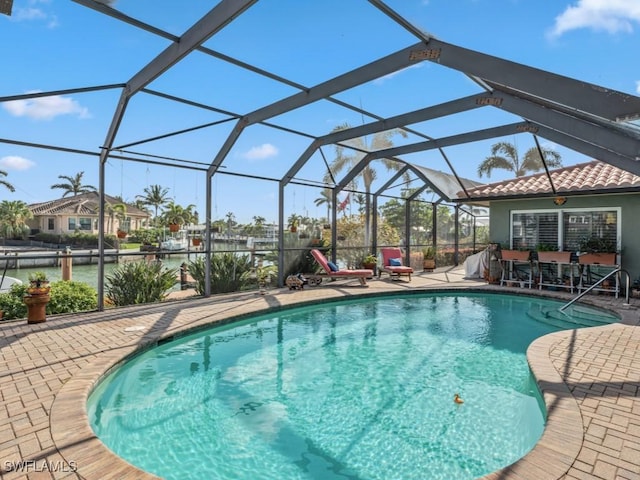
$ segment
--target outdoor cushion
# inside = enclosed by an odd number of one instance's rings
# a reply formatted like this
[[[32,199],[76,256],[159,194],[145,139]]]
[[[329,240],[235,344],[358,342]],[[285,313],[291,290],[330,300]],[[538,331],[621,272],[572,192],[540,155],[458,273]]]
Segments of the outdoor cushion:
[[[389,265],[392,266],[402,266],[402,260],[399,258],[390,258],[389,261]]]
[[[328,261],[327,264],[329,267],[331,271],[335,272],[339,270],[339,269],[336,264],[330,261]]]

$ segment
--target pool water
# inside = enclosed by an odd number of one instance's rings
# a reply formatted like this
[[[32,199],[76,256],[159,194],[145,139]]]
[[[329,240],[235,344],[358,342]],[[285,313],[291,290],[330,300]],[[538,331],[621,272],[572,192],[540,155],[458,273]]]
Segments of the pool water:
[[[473,479],[508,465],[525,455],[541,437],[545,420],[544,407],[525,358],[526,347],[536,338],[559,328],[535,319],[546,315],[528,315],[543,308],[555,311],[560,304],[544,300],[510,296],[470,294],[443,295],[423,294],[346,301],[277,312],[191,335],[160,345],[133,358],[100,383],[89,398],[88,411],[93,430],[108,447],[132,464],[167,479]],[[465,401],[460,405],[453,401],[455,392]],[[601,318],[603,313],[594,311],[592,317]]]

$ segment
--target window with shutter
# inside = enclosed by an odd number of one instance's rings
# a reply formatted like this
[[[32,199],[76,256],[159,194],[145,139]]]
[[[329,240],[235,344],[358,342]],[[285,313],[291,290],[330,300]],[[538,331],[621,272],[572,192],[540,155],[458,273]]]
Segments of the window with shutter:
[[[590,210],[580,210],[576,209],[545,211],[513,211],[511,215],[511,248],[537,250],[543,245],[547,251],[552,248],[564,251],[579,251],[581,242],[594,237],[604,240],[611,244],[619,245],[619,223],[620,213],[619,208],[595,208]]]

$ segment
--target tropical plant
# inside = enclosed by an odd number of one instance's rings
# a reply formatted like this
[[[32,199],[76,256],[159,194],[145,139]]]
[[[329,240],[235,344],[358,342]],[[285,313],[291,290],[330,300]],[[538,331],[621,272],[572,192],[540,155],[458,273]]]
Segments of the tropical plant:
[[[524,157],[520,159],[517,148],[514,144],[507,142],[498,142],[491,147],[491,155],[485,158],[478,167],[477,172],[479,177],[485,176],[490,177],[493,169],[501,169],[513,172],[516,177],[524,176],[531,172],[537,172],[545,168],[537,147],[532,147],[525,152]],[[541,148],[542,154],[547,167],[552,168],[558,168],[562,166],[560,154],[554,150],[546,148]]]
[[[106,203],[105,205],[105,209],[108,215],[109,223],[107,231],[112,231],[113,224],[115,219],[118,219],[118,230],[123,230],[124,223],[126,219],[127,213],[127,207],[125,203],[118,203],[114,204]]]
[[[430,260],[435,259],[436,253],[436,249],[432,246],[427,246],[429,247],[425,247],[422,249],[423,257],[424,259],[428,259]]]
[[[186,207],[184,207],[172,201],[166,205],[161,217],[163,225],[183,225],[193,223],[196,217],[194,211],[195,205],[191,204]]]
[[[617,246],[614,240],[593,235],[593,236],[582,239],[579,244],[580,252],[593,253],[617,253]]]
[[[0,235],[5,238],[14,238],[18,237],[25,238],[30,230],[27,224],[27,220],[33,219],[33,214],[26,203],[20,200],[12,201],[5,200],[0,203]]]
[[[362,264],[365,265],[377,264],[377,258],[375,255],[371,254],[367,254],[362,260]]]
[[[33,285],[39,287],[43,284],[49,282],[49,280],[45,272],[41,271],[37,271],[29,274],[28,277],[29,282]]]
[[[1,178],[0,179],[0,184],[12,192],[15,192],[15,190],[14,186],[5,180],[4,180]],[[7,172],[0,170],[0,177],[5,177],[6,175],[7,177]]]
[[[252,268],[249,255],[236,255],[229,252],[211,254],[210,263],[210,280],[212,293],[225,293],[238,291],[248,286],[250,281],[250,276]],[[188,264],[188,270],[196,283],[195,289],[198,294],[203,295],[205,292],[205,258],[200,257]]]
[[[107,298],[116,306],[151,303],[161,301],[167,296],[169,291],[178,281],[178,269],[165,267],[159,262],[130,262],[118,266],[111,274],[106,276],[105,289]]]
[[[76,196],[83,193],[96,192],[97,190],[94,186],[90,185],[84,185],[82,182],[82,178],[84,174],[84,171],[81,171],[73,177],[65,175],[59,175],[58,178],[66,181],[66,183],[59,183],[51,185],[51,189],[61,189],[65,191],[62,196],[63,198],[69,195]]]
[[[327,213],[327,220],[331,219],[330,215],[331,211],[332,199],[332,192],[330,188],[323,188],[320,193],[320,197],[319,197],[313,201],[316,206],[320,206],[326,203]]]
[[[157,227],[158,215],[158,210],[170,201],[168,197],[169,190],[161,185],[152,185],[143,189],[144,195],[137,195],[136,198],[142,201],[144,205],[153,206],[154,208],[154,223]]]
[[[392,129],[374,134],[369,142],[366,137],[359,137],[347,140],[342,143],[343,145],[336,145],[336,156],[329,166],[329,171],[325,177],[325,182],[330,182],[332,178],[342,170],[353,167],[365,156],[367,152],[387,149],[393,146],[392,138],[397,135],[407,138],[407,133],[400,129]],[[371,208],[370,204],[371,200],[371,186],[378,174],[375,169],[369,162],[359,174],[357,178],[361,178],[363,182],[366,197],[365,200],[364,224],[365,228],[365,245],[369,245]],[[387,159],[380,159],[387,170],[393,170],[397,171],[401,169],[403,165],[395,161]],[[352,127],[346,123],[333,128],[333,132],[342,131]],[[351,147],[353,147],[352,154],[346,154],[344,145]]]

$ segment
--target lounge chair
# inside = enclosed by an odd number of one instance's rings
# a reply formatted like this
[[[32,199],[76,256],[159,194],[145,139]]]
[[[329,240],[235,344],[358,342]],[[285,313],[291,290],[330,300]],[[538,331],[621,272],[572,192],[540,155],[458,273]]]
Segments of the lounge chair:
[[[378,270],[378,276],[381,277],[382,273],[386,273],[393,277],[409,276],[409,281],[411,281],[411,275],[414,271],[412,267],[403,265],[403,254],[400,248],[394,247],[386,247],[381,248],[382,260],[382,265]]]
[[[353,278],[357,278],[362,286],[367,286],[366,279],[373,277],[374,273],[372,269],[340,269],[331,264],[323,254],[317,249],[312,249],[311,253],[314,258],[320,265],[323,269],[325,273],[321,274],[333,279]]]

